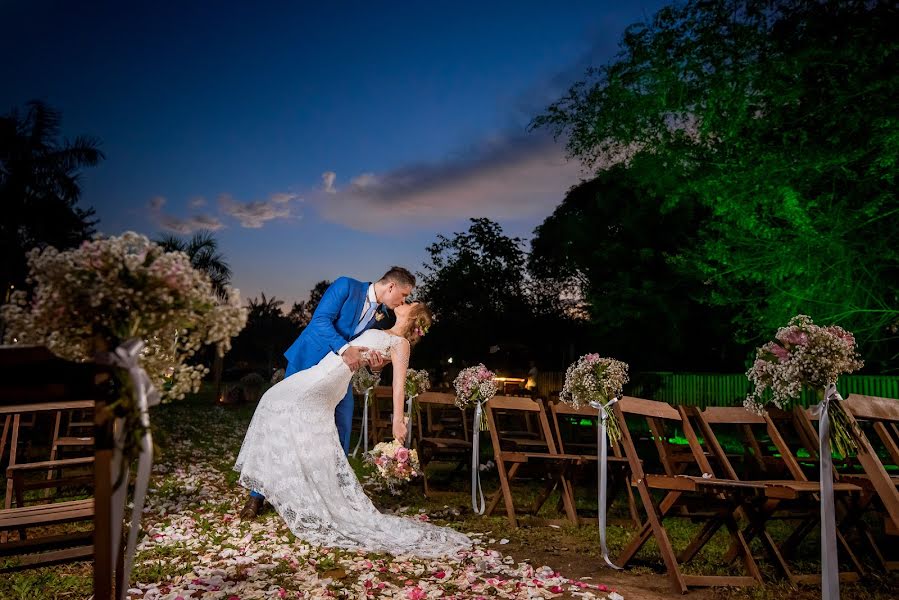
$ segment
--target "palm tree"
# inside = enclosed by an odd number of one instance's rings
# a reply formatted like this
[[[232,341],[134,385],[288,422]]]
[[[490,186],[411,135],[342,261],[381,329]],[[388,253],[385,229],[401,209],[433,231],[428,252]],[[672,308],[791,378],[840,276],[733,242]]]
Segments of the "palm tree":
[[[201,231],[193,235],[188,241],[170,234],[164,235],[155,241],[168,252],[177,251],[184,252],[189,258],[193,267],[209,276],[216,294],[223,300],[227,297],[226,289],[230,282],[232,272],[222,253],[218,252],[218,242],[210,231]]]
[[[227,287],[230,283],[232,272],[222,253],[218,252],[218,242],[210,231],[201,231],[194,234],[188,241],[170,234],[163,235],[154,241],[168,252],[184,252],[190,260],[193,267],[209,276],[216,295],[223,300],[227,298]],[[216,399],[221,396],[221,381],[223,370],[223,358],[216,351],[213,356],[212,373]]]
[[[24,114],[15,109],[0,118],[0,208],[4,216],[0,223],[0,254],[5,258],[0,263],[0,280],[4,291],[24,283],[26,275],[25,253],[33,247],[53,246],[61,249],[75,246],[92,235],[96,224],[93,208],[83,209],[77,206],[81,192],[79,179],[81,167],[94,166],[104,159],[97,138],[85,136],[59,142],[61,114],[40,101],[30,101]]]

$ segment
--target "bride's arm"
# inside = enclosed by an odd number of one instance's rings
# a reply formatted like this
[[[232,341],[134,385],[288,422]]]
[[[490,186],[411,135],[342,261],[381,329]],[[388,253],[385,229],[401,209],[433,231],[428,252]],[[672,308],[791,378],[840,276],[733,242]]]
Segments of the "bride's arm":
[[[390,348],[390,355],[393,366],[393,433],[395,438],[405,442],[408,425],[405,421],[405,382],[410,354],[410,342],[403,337]]]

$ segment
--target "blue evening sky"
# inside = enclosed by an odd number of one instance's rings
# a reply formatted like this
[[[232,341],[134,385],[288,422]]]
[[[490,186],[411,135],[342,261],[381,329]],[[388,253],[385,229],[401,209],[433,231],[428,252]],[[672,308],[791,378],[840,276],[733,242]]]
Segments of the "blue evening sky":
[[[463,2],[334,2],[325,6],[306,2],[81,2],[38,0],[1,0],[0,114],[36,97],[62,111],[64,135],[90,134],[101,139],[106,161],[83,173],[82,205],[95,206],[103,234],[135,230],[153,237],[164,231],[186,234],[203,228],[215,230],[244,298],[266,293],[291,302],[305,297],[315,281],[348,275],[371,280],[395,263],[418,271],[435,236],[465,229],[469,216],[498,219],[508,233],[528,237],[584,173],[578,165],[564,160],[564,150],[544,135],[526,132],[528,121],[584,73],[584,67],[611,59],[626,25],[650,17],[661,1]]]

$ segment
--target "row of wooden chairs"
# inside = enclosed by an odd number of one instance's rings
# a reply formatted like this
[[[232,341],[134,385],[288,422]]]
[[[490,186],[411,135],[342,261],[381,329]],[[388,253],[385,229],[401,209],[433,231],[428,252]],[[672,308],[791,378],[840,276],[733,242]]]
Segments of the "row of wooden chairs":
[[[820,575],[799,573],[799,546],[813,541],[820,522],[820,494],[818,444],[814,411],[798,408],[791,412],[771,411],[763,417],[739,407],[677,407],[647,399],[624,397],[613,408],[622,429],[621,444],[611,446],[607,469],[613,481],[608,501],[625,500],[632,520],[639,526],[615,561],[622,566],[633,564],[644,545],[654,539],[674,589],[683,593],[692,587],[727,585],[760,585],[764,577],[752,545],[757,544],[769,564],[792,585],[820,582]],[[544,480],[529,509],[536,515],[555,489],[559,494],[558,507],[570,523],[585,522],[578,513],[575,490],[584,472],[595,472],[597,457],[595,437],[596,411],[524,398],[496,396],[485,407],[500,486],[488,501],[488,515],[503,502],[510,525],[516,527],[521,509],[515,506],[513,489],[525,475]],[[852,395],[842,403],[861,432],[861,448],[852,456],[834,460],[838,544],[842,581],[853,581],[866,574],[872,562],[879,569],[899,569],[889,552],[899,529],[899,400]],[[426,463],[438,457],[470,464],[470,416],[452,405],[453,395],[428,393],[420,396],[414,438]],[[730,575],[701,574],[696,571],[709,561],[695,561],[720,530],[726,532],[729,548],[720,560],[743,573]],[[676,551],[667,525],[679,518],[700,525],[688,544]],[[571,429],[587,433],[578,440]],[[566,430],[566,421],[582,425]],[[389,398],[388,387],[379,393]]]

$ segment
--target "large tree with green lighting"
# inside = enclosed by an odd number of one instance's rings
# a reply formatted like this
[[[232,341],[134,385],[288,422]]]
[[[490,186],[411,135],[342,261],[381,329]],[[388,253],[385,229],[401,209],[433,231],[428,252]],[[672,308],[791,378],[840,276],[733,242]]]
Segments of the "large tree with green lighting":
[[[899,47],[897,9],[892,1],[693,1],[662,9],[650,22],[631,26],[624,35],[619,55],[607,65],[595,68],[533,122],[535,127],[548,127],[566,139],[570,153],[601,172],[616,164],[629,165],[642,156],[651,156],[668,186],[659,196],[660,212],[695,203],[706,208],[708,216],[698,223],[696,240],[669,256],[673,265],[700,274],[705,302],[736,308],[735,330],[744,340],[768,337],[791,316],[802,311],[821,321],[837,321],[858,333],[867,355],[889,361],[895,349],[889,349],[890,326],[899,316],[899,219],[895,175],[899,150]]]

